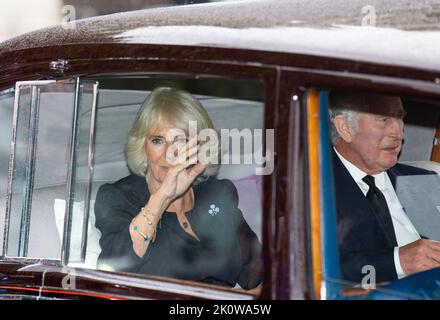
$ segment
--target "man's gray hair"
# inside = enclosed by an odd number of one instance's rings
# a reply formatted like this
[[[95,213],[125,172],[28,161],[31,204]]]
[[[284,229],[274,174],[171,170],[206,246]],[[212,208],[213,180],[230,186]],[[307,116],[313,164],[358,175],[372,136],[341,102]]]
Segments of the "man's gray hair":
[[[352,129],[356,131],[358,127],[359,116],[361,112],[367,112],[369,108],[368,105],[368,100],[367,94],[363,94],[347,92],[339,92],[335,91],[330,93],[329,98],[329,113],[331,124],[330,131],[331,129],[331,134],[332,144],[335,145],[339,142],[340,136],[334,124],[334,120],[337,116],[341,115],[347,118],[347,123]]]
[[[334,125],[334,120],[337,116],[342,115],[346,117],[348,126],[356,131],[358,128],[358,121],[361,113],[369,113],[378,114],[401,118],[405,117],[405,112],[400,97],[396,96],[381,95],[365,93],[341,92],[335,91],[330,93],[329,98],[329,114],[331,121],[331,134],[333,146],[339,142],[340,136]],[[389,108],[400,104],[400,109]]]
[[[360,112],[347,109],[339,109],[335,110],[329,109],[329,113],[331,124],[330,122],[330,126],[331,140],[333,145],[339,144],[338,143],[340,139],[340,136],[334,124],[334,121],[335,117],[341,115],[346,117],[348,125],[354,130],[356,131],[358,127],[358,121],[360,113]]]

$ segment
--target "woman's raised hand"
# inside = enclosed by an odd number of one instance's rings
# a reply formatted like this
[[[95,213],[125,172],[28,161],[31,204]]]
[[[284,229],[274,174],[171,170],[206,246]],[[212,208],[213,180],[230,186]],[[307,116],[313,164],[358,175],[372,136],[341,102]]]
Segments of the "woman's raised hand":
[[[200,146],[198,145],[197,136],[195,136],[186,143],[185,144],[181,143],[180,146],[176,143],[170,147],[167,153],[167,161],[170,165],[167,174],[158,191],[170,202],[184,194],[192,184],[197,177],[202,173],[206,166],[198,161],[198,154]]]

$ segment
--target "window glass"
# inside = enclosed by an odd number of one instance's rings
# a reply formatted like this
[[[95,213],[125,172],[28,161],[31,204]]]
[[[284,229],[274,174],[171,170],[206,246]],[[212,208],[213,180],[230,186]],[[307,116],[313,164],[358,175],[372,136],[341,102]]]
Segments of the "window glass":
[[[90,260],[95,261],[99,252],[99,247],[92,250],[92,246],[99,238],[100,233],[94,226],[95,222],[94,215],[89,216],[89,206],[94,204],[94,201],[90,201],[91,196],[93,165],[95,124],[96,112],[96,103],[98,84],[94,82],[81,81],[79,91],[78,115],[74,159],[74,164],[72,176],[71,208],[67,236],[68,244],[66,248],[68,258],[71,265],[78,263],[82,266],[88,265]],[[63,212],[65,205],[65,201],[58,199],[56,213]],[[58,229],[64,231],[65,221],[63,220],[59,222]],[[89,238],[91,239],[90,243],[89,250],[85,250]]]
[[[3,253],[3,241],[6,206],[7,185],[8,177],[8,170],[10,150],[10,146],[12,131],[13,106],[14,104],[14,91],[11,89],[0,92],[0,249]]]
[[[322,250],[324,277],[327,281],[327,297],[341,297],[335,290],[343,289],[344,295],[365,294],[374,289],[395,298],[413,293],[404,289],[400,292],[386,291],[386,284],[404,281],[410,275],[426,272],[437,264],[419,265],[407,257],[407,253],[433,243],[425,240],[440,241],[440,163],[436,161],[436,136],[439,132],[440,105],[438,101],[401,96],[381,95],[360,92],[321,90],[319,94],[320,112],[320,122],[325,124],[330,117],[329,126],[319,126],[326,129],[320,133],[320,187],[323,193],[322,212],[321,235],[324,239]],[[333,177],[326,174],[326,167],[331,168]],[[423,290],[423,282],[415,284]],[[340,279],[335,287],[335,275]],[[334,255],[339,255],[339,259],[334,259]],[[432,261],[432,256],[425,258]]]
[[[7,255],[13,257],[50,258],[60,259],[61,253],[61,238],[56,226],[54,211],[55,198],[63,198],[66,191],[67,166],[69,159],[69,143],[71,132],[74,91],[74,84],[70,82],[46,83],[24,83],[20,85],[17,93],[18,103],[12,187],[8,240]]]
[[[110,79],[95,79],[100,84],[97,99],[96,122],[92,125],[81,127],[80,131],[94,127],[93,170],[91,177],[87,245],[80,260],[71,257],[68,264],[114,271],[122,271],[148,275],[155,275],[239,288],[253,289],[261,282],[260,274],[262,270],[261,233],[262,174],[271,174],[274,169],[264,163],[263,140],[273,147],[273,130],[264,131],[264,119],[263,88],[261,83],[249,80],[195,79],[175,77],[133,78],[125,77]],[[141,215],[141,207],[149,205],[150,195],[160,187],[172,165],[162,153],[157,153],[160,144],[165,142],[169,129],[181,129],[183,123],[184,144],[193,128],[199,135],[201,141],[213,142],[217,139],[223,149],[205,148],[204,156],[219,159],[218,166],[210,166],[210,174],[196,184],[191,183],[181,196],[188,203],[175,202],[163,210],[162,218],[148,240],[147,251],[137,252],[134,247],[138,234],[145,235],[152,230],[141,224],[132,223],[133,219],[150,219]],[[136,155],[152,151],[148,169],[141,169],[142,162],[136,162],[132,155],[126,155],[129,133],[146,98],[153,92],[165,87],[173,89],[174,95],[162,96],[160,102],[150,102],[158,111],[149,129],[137,137],[145,137]],[[77,159],[86,159],[91,153],[85,138],[77,148]],[[203,121],[212,121],[213,136],[188,122],[199,115],[197,124],[203,127]],[[76,198],[72,211],[84,212],[87,199]],[[166,148],[181,143],[181,132],[171,138]],[[75,242],[73,234],[84,236],[83,229],[78,229],[72,224],[70,241]],[[82,165],[77,163],[75,191],[80,183]],[[187,214],[179,215],[174,211],[177,207]],[[193,106],[201,103],[201,111]],[[154,149],[148,149],[148,142]]]

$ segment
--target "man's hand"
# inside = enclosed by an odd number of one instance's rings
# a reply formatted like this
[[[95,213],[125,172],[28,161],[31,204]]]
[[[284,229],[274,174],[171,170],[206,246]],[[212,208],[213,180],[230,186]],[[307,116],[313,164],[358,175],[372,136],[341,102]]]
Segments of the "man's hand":
[[[410,275],[419,272],[428,270],[433,268],[440,267],[440,242],[432,240],[421,239],[414,242],[399,248],[399,253],[400,263],[402,268],[406,275]]]

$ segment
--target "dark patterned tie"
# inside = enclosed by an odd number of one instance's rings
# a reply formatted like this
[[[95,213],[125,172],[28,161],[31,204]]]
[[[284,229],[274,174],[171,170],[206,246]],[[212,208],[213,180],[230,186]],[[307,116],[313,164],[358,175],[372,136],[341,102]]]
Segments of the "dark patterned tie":
[[[368,175],[361,179],[370,187],[366,195],[367,200],[369,201],[374,211],[374,213],[380,224],[385,233],[387,239],[392,246],[396,246],[397,242],[392,221],[391,215],[384,196],[382,192],[376,187],[375,182],[375,177]]]

